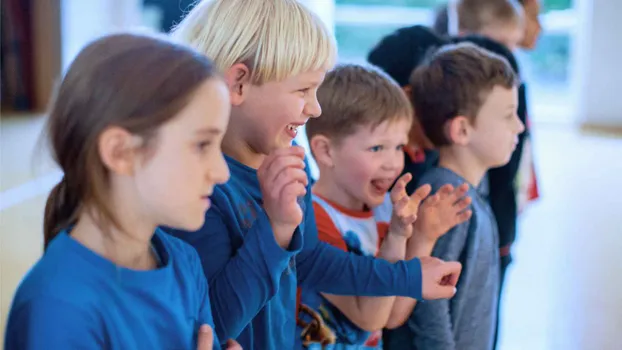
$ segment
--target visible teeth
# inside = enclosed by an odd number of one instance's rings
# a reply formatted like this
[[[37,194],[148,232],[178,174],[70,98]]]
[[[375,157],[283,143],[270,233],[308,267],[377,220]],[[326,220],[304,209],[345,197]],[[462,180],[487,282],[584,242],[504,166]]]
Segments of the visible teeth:
[[[293,131],[297,131],[297,126],[292,125],[288,125],[289,129]]]

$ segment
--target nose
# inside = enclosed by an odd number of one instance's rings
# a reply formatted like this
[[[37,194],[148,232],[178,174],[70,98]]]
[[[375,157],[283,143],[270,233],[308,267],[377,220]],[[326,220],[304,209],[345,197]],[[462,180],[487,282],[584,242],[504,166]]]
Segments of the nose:
[[[213,183],[213,185],[224,184],[229,180],[230,176],[230,172],[227,164],[221,152],[215,161],[210,164],[211,165],[208,171],[207,176],[208,181]]]
[[[516,115],[517,127],[517,134],[520,134],[524,132],[525,130],[525,125]]]
[[[313,96],[310,100],[306,102],[304,109],[304,114],[312,118],[316,118],[320,116],[322,112],[322,110],[316,95],[314,93]]]

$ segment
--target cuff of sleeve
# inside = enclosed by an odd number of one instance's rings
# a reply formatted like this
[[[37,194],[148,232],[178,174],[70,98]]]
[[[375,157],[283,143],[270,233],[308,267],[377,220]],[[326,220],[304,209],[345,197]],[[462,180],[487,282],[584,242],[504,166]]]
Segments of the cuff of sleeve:
[[[416,300],[423,301],[422,290],[422,274],[421,263],[419,258],[414,258],[407,262],[408,266],[409,276],[409,286],[410,288],[409,295]]]
[[[283,249],[277,242],[268,218],[265,212],[261,212],[258,216],[254,224],[257,234],[251,236],[257,240],[256,244],[259,248],[269,268],[280,268],[281,270],[285,270],[289,264],[291,258],[299,252],[302,246],[302,239],[298,227],[293,235],[291,242],[287,250]],[[248,242],[246,244],[254,245],[256,243]]]

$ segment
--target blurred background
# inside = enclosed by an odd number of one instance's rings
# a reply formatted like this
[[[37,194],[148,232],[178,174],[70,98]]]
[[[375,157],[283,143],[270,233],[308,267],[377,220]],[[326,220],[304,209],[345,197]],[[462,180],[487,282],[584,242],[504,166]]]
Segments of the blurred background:
[[[532,127],[533,154],[541,198],[528,206],[519,218],[520,230],[505,286],[500,350],[597,350],[622,349],[622,292],[622,214],[622,99],[617,86],[622,80],[622,71],[619,58],[622,54],[622,0],[541,0],[543,33],[535,49],[528,52],[517,51],[523,79],[529,83],[529,108]],[[2,0],[1,43],[2,109],[0,121],[0,327],[2,334],[13,294],[18,283],[42,252],[42,214],[47,192],[61,178],[40,138],[45,119],[45,109],[54,86],[77,53],[86,43],[104,34],[122,30],[166,32],[194,2],[190,0]],[[448,0],[300,0],[319,14],[336,36],[341,60],[364,62],[369,51],[382,37],[398,28],[415,24],[432,25],[435,8]]]

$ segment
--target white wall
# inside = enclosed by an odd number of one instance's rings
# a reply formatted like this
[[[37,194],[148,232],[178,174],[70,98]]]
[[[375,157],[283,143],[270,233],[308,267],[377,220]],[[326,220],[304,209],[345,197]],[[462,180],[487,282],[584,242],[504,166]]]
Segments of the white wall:
[[[619,85],[622,80],[622,68],[619,62],[622,55],[622,40],[619,36],[622,31],[622,22],[619,17],[622,12],[622,0],[575,0],[580,18],[576,44],[574,48],[576,76],[577,77],[575,94],[578,104],[577,116],[580,123],[591,126],[604,127],[622,127],[622,100]]]
[[[142,0],[62,0],[61,7],[62,69],[64,73],[69,65],[82,48],[91,41],[103,35],[116,31],[138,26],[140,25],[141,21]]]

